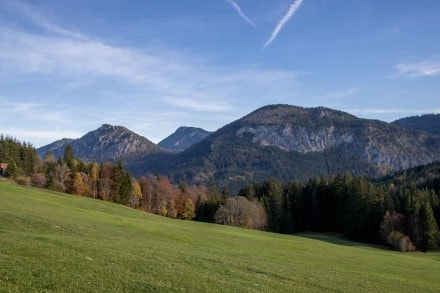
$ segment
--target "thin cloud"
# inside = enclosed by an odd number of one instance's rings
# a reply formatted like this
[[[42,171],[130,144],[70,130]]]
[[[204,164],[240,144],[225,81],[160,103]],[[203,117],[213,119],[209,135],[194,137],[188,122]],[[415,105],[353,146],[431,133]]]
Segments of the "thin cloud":
[[[270,37],[266,43],[264,44],[263,49],[270,45],[275,39],[281,30],[284,26],[294,15],[301,5],[303,1],[304,0],[296,0],[295,2],[291,4],[287,12],[278,22]]]
[[[435,76],[440,75],[440,63],[429,60],[418,61],[420,62],[408,63],[401,63],[394,66],[398,73],[398,76],[409,77],[411,78],[416,77],[431,76]]]
[[[166,98],[165,101],[171,105],[175,107],[182,108],[193,111],[200,112],[219,112],[230,111],[232,110],[231,106],[230,106],[225,103],[221,103],[213,101],[205,101],[197,99],[179,98],[174,97],[172,98]]]
[[[245,15],[239,6],[235,1],[231,0],[227,0],[230,4],[237,12],[241,18],[255,29],[256,29],[256,25],[255,24],[249,17]]]
[[[340,109],[342,110],[351,113],[355,115],[359,115],[364,116],[382,114],[396,114],[415,115],[426,114],[430,113],[433,114],[440,114],[440,109],[414,109],[392,108],[346,108],[344,109]]]
[[[13,9],[18,13],[24,16],[35,24],[46,30],[46,31],[62,35],[74,38],[84,40],[88,38],[80,33],[69,30],[64,29],[52,22],[45,18],[36,11],[29,5],[23,2],[19,1],[6,1],[7,5]]]
[[[3,125],[4,130],[42,145],[61,137],[75,135],[55,133],[53,137],[40,130],[56,125],[68,131],[79,116],[83,122],[77,125],[78,129],[88,130],[95,126],[96,121],[109,123],[109,117],[117,117],[114,122],[135,129],[141,124],[150,129],[147,123],[131,122],[130,117],[148,117],[148,121],[167,126],[162,129],[142,130],[149,138],[165,136],[179,121],[194,120],[194,111],[198,120],[213,129],[228,121],[230,117],[236,118],[246,113],[251,105],[241,105],[239,97],[253,96],[255,104],[263,104],[267,96],[290,97],[297,87],[300,73],[284,70],[273,70],[257,66],[251,70],[248,66],[225,67],[213,64],[197,56],[169,50],[162,47],[147,47],[141,50],[130,47],[112,45],[97,37],[83,35],[60,26],[47,19],[29,6],[20,6],[14,10],[25,20],[38,28],[29,32],[25,27],[14,25],[0,27],[0,74],[2,78],[2,84],[15,84],[30,81],[36,76],[41,87],[32,92],[33,100],[39,100],[38,104],[22,98],[29,95],[26,91],[18,97],[13,93],[1,93],[9,99],[0,97],[0,104],[8,110],[4,120],[12,121],[11,116],[21,115],[20,125]],[[69,111],[64,109],[63,98],[70,99]],[[129,100],[134,102],[122,104],[119,99]],[[90,109],[91,99],[96,109]],[[162,113],[155,117],[155,112]]]

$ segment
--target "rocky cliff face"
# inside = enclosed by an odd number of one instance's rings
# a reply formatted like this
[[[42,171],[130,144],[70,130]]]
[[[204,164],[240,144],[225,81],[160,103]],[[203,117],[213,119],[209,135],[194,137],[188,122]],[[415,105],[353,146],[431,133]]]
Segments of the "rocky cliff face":
[[[175,153],[179,153],[184,151],[193,145],[199,142],[207,137],[211,133],[200,128],[190,127],[179,127],[175,132],[157,144],[161,147],[161,148],[169,152]]]
[[[270,125],[248,126],[244,126],[237,130],[237,135],[241,136],[246,133],[250,133],[253,137],[252,141],[261,145],[262,146],[275,146],[286,151],[296,151],[304,154],[310,152],[321,152],[330,147],[336,147],[344,143],[351,143],[354,139],[354,133],[348,133],[341,129],[333,126],[329,127],[320,127],[317,129],[310,129],[297,125],[286,124],[288,125]]]
[[[274,146],[286,151],[293,151],[305,154],[312,152],[323,152],[333,149],[337,149],[343,145],[350,148],[354,155],[368,163],[373,164],[380,173],[408,168],[414,166],[431,162],[440,159],[440,150],[434,146],[440,146],[440,140],[432,137],[428,134],[401,128],[384,122],[357,118],[349,114],[321,107],[308,109],[281,105],[261,109],[242,119],[249,124],[241,127],[236,131],[238,136],[248,133],[252,135],[252,141],[262,146]]]

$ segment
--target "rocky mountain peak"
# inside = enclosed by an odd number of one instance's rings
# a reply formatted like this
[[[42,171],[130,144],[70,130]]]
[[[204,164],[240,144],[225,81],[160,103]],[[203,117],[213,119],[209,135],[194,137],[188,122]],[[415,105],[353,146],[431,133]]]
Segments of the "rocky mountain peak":
[[[175,153],[179,153],[184,151],[193,145],[199,142],[207,137],[211,133],[201,128],[183,126],[178,128],[175,132],[163,140],[158,144],[161,148],[169,152]]]
[[[104,124],[96,130],[89,132],[79,139],[67,141],[66,143],[53,144],[49,145],[53,154],[57,157],[63,156],[65,147],[70,144],[76,157],[86,161],[111,162],[115,162],[119,160],[126,162],[144,157],[149,154],[154,154],[163,152],[157,145],[145,138],[121,126],[115,126],[108,124]],[[49,146],[46,146],[38,149],[40,155]]]

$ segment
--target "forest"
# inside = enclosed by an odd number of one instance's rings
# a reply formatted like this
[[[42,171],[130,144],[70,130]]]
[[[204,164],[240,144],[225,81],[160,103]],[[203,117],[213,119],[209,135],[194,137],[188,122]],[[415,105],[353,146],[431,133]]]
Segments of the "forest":
[[[76,159],[70,146],[66,147],[63,157],[55,158],[49,151],[41,160],[30,143],[20,142],[11,137],[0,135],[0,162],[9,164],[5,175],[20,184],[59,191],[113,202],[150,213],[172,218],[201,221],[288,234],[302,232],[320,232],[341,234],[352,240],[371,243],[383,243],[396,250],[404,252],[417,250],[428,251],[436,249],[440,244],[439,228],[440,220],[440,162],[396,173],[380,179],[371,179],[352,175],[348,173],[328,177],[324,176],[311,178],[305,181],[282,182],[271,177],[261,182],[252,182],[242,187],[238,193],[232,195],[227,186],[198,186],[188,185],[182,182],[175,186],[168,178],[159,175],[147,174],[138,178],[133,178],[120,162],[116,164],[106,163],[84,162]]]

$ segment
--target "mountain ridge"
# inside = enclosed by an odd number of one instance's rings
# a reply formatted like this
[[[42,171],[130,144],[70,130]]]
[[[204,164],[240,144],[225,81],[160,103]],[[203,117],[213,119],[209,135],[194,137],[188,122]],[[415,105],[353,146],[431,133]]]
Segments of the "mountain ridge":
[[[392,122],[392,124],[400,126],[406,128],[414,130],[423,131],[436,135],[440,135],[440,114],[426,114],[419,116],[412,116],[399,119]]]
[[[55,157],[59,157],[63,156],[65,147],[70,144],[75,156],[85,161],[112,162],[122,161],[124,164],[129,165],[130,161],[139,159],[145,156],[145,154],[161,153],[163,150],[146,138],[141,136],[122,126],[115,126],[108,124],[104,124],[97,129],[89,132],[80,138],[76,139],[71,139],[61,140],[37,149],[38,154],[43,158],[45,151],[51,151]]]
[[[307,108],[288,105],[269,105],[258,109],[241,118],[226,125],[180,152],[168,153],[150,142],[150,147],[142,149],[134,145],[128,146],[124,149],[137,150],[134,155],[125,156],[124,163],[134,176],[140,176],[150,173],[166,176],[176,183],[181,182],[196,184],[216,184],[238,186],[246,182],[260,181],[272,176],[283,181],[296,180],[303,180],[320,175],[331,176],[337,173],[351,172],[355,175],[377,176],[431,162],[440,159],[440,137],[378,120],[362,119],[348,113],[323,107]],[[89,139],[82,143],[72,142],[74,154],[80,158],[85,154],[81,150],[95,144],[99,135],[91,131]],[[115,137],[102,137],[100,144],[95,153],[89,147],[88,152],[95,155],[94,159],[98,161],[104,159],[99,154],[99,150],[108,152],[115,149],[104,147],[106,142],[114,142]],[[136,135],[125,129],[129,136]]]
[[[311,177],[323,175],[330,176],[334,174],[348,171],[358,175],[376,176],[422,164],[431,162],[440,158],[440,140],[428,134],[407,129],[378,120],[362,119],[347,113],[323,107],[308,108],[286,105],[270,105],[261,108],[221,128],[205,139],[179,154],[166,158],[167,164],[159,164],[165,159],[152,156],[145,159],[145,165],[149,166],[149,172],[164,174],[171,177],[176,181],[188,181],[193,183],[216,182],[223,184],[263,180],[269,177],[275,177],[285,181],[294,179],[305,180]]]

